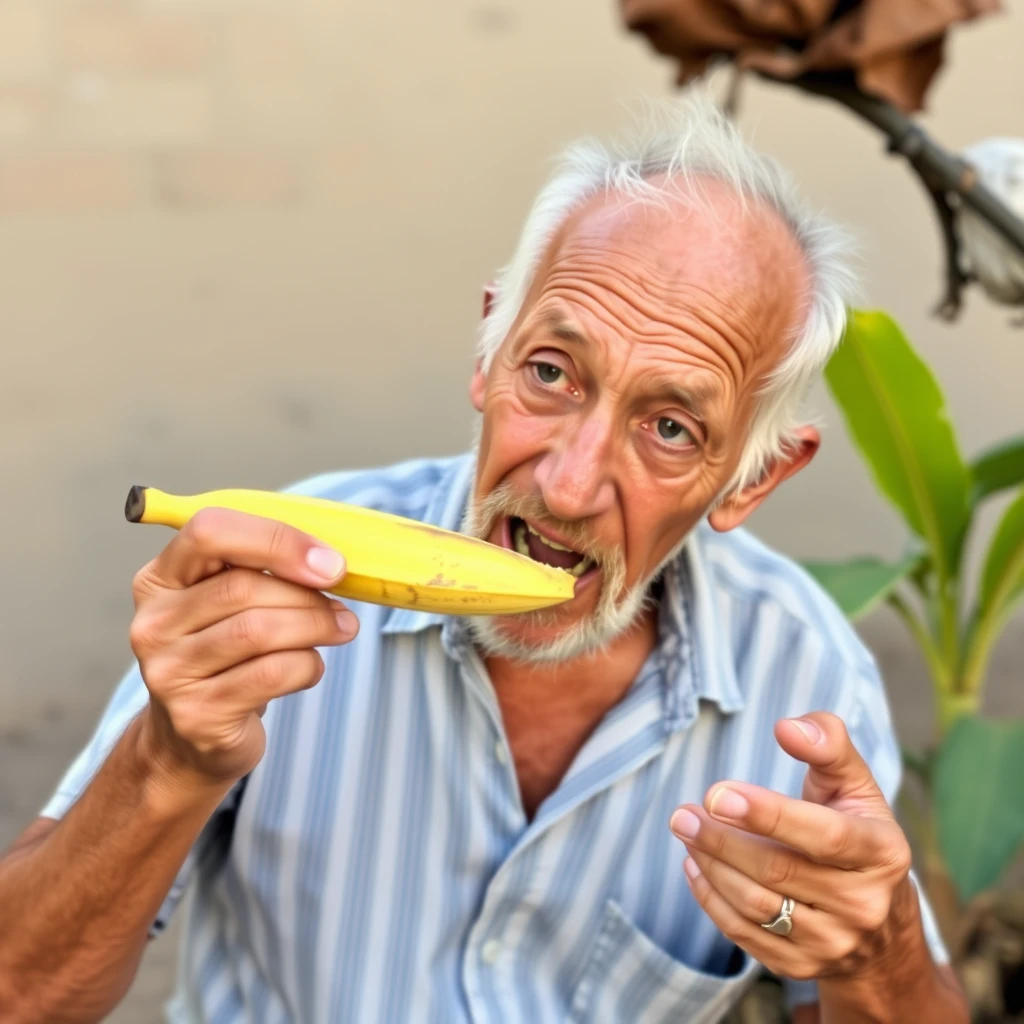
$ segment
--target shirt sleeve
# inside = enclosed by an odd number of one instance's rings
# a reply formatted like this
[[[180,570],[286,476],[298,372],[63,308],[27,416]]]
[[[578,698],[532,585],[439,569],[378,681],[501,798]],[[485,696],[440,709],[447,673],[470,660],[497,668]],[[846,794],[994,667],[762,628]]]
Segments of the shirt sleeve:
[[[882,680],[873,659],[853,675],[850,683],[857,695],[849,715],[844,717],[847,729],[855,746],[864,758],[888,803],[894,808],[902,777],[902,761],[899,744],[892,724],[890,711]],[[915,873],[911,871],[910,877],[918,892],[924,933],[934,962],[940,965],[949,963],[949,956],[941,937],[933,911]],[[785,980],[786,1001],[790,1011],[796,1005],[819,1002],[816,983]]]
[[[147,705],[149,696],[137,664],[127,672],[109,701],[90,740],[70,766],[40,813],[44,817],[60,820],[83,794],[129,725]],[[243,783],[238,783],[227,795],[215,812],[187,857],[159,911],[150,931],[152,937],[165,930],[212,836],[222,834],[226,816],[233,816],[241,797]]]

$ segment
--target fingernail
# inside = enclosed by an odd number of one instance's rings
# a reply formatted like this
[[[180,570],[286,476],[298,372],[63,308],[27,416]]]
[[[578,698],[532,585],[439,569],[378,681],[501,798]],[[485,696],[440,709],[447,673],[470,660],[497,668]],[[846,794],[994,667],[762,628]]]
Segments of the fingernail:
[[[685,859],[683,866],[685,872],[688,878],[692,881],[701,875],[701,871],[699,866],[691,855]]]
[[[317,546],[309,549],[306,558],[308,567],[318,576],[327,581],[333,581],[341,575],[345,568],[345,560],[341,554],[330,548]]]
[[[803,733],[810,743],[815,744],[821,741],[824,737],[822,730],[813,722],[806,719],[798,718],[788,720]]]
[[[713,795],[709,807],[711,813],[718,817],[734,819],[742,819],[749,811],[749,803],[744,797],[735,791],[723,786],[718,788]]]
[[[676,835],[686,839],[694,839],[698,834],[700,827],[700,819],[687,809],[679,809],[672,816],[670,823],[670,828]]]
[[[348,636],[353,636],[357,633],[359,624],[357,618],[351,611],[347,609],[337,613],[336,618],[340,629],[342,633]]]

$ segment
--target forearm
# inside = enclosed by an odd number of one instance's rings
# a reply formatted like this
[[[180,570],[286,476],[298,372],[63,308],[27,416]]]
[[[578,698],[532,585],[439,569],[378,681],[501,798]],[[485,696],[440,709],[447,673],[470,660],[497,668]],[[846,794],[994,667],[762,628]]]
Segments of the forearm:
[[[893,905],[891,931],[876,965],[844,978],[822,979],[818,982],[821,1024],[892,1024],[912,1020],[942,1021],[946,1024],[969,1024],[970,1016],[962,990],[950,969],[937,966],[932,959],[923,930],[917,891],[909,878],[899,891]]]
[[[148,712],[144,712],[128,729],[84,794],[67,815],[39,840],[14,849],[0,863],[0,1019],[19,1024],[71,1024],[102,1019],[127,991],[138,965],[151,924],[197,836],[229,788],[228,783],[209,786],[190,778],[185,784],[151,756],[146,742]]]

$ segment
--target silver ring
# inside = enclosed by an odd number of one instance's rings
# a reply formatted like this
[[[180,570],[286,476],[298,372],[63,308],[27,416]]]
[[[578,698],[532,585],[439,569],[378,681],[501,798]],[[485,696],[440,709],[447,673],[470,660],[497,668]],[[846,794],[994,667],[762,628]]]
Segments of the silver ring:
[[[770,922],[761,925],[762,927],[775,934],[782,936],[788,936],[792,930],[793,925],[792,914],[795,907],[795,901],[788,897],[783,897],[782,906],[778,915]]]

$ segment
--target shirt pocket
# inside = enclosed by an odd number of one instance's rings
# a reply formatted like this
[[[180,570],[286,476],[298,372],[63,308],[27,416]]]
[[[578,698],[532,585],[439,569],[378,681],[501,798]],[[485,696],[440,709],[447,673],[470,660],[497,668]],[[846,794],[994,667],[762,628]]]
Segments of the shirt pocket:
[[[670,956],[634,925],[615,901],[608,900],[584,972],[573,994],[567,1024],[708,1024],[721,1019],[738,1000],[757,974],[759,963],[746,955],[740,972],[727,977],[711,975],[692,968]]]

